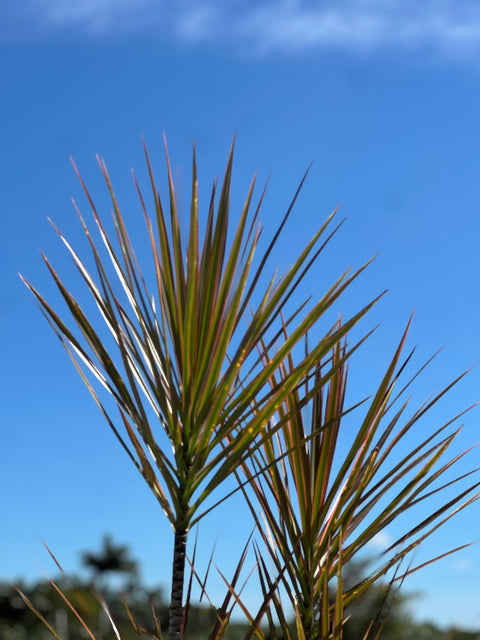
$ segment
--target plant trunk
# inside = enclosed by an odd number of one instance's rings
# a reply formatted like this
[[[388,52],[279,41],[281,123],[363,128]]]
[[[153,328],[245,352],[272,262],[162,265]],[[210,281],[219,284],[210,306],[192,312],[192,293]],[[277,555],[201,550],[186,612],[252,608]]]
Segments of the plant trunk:
[[[169,618],[169,632],[168,636],[169,640],[181,640],[184,614],[183,599],[185,564],[188,529],[181,527],[175,530],[172,576],[172,583],[170,607]]]

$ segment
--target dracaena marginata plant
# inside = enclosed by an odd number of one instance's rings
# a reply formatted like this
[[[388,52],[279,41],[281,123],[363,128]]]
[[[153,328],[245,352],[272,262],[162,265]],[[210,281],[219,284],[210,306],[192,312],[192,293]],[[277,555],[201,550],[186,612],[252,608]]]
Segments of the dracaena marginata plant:
[[[372,306],[375,299],[341,325],[333,325],[310,351],[299,358],[297,346],[365,266],[352,274],[347,270],[316,303],[287,312],[293,295],[330,237],[333,215],[320,227],[282,278],[265,276],[270,255],[289,217],[302,183],[270,241],[258,256],[260,230],[258,219],[263,193],[257,206],[252,206],[254,178],[230,236],[229,229],[233,144],[219,195],[214,184],[207,213],[203,218],[198,209],[197,171],[194,151],[189,224],[187,234],[181,227],[167,152],[168,209],[160,197],[146,150],[145,154],[151,188],[152,212],[135,181],[144,216],[153,267],[147,273],[140,264],[118,204],[104,162],[98,160],[112,203],[114,232],[110,232],[79,175],[80,180],[93,214],[93,226],[86,222],[76,209],[91,250],[94,268],[90,270],[67,239],[58,231],[103,319],[80,304],[45,256],[44,260],[70,313],[70,321],[64,320],[31,284],[27,282],[51,325],[66,348],[111,429],[151,489],[174,530],[169,639],[178,640],[182,633],[185,557],[188,532],[211,508],[213,494],[271,434],[265,428],[280,405],[286,404],[312,370]],[[118,419],[112,416],[95,381],[111,395],[118,409]],[[106,349],[105,330],[113,337],[113,347]],[[285,324],[290,334],[276,348]],[[287,357],[292,364],[287,372],[283,364]],[[267,358],[267,352],[275,345],[275,354]],[[276,428],[285,426],[281,416]]]
[[[452,468],[467,452],[442,460],[461,428],[452,426],[462,414],[437,426],[411,444],[412,433],[422,419],[463,376],[457,379],[410,414],[406,391],[422,369],[400,384],[413,351],[402,361],[408,326],[382,378],[368,401],[352,407],[345,407],[347,373],[346,342],[337,342],[326,360],[317,364],[315,375],[287,394],[271,420],[265,423],[260,448],[253,441],[250,455],[243,457],[237,477],[250,507],[268,557],[256,547],[257,565],[264,602],[256,617],[236,598],[249,618],[252,632],[258,633],[260,618],[267,616],[271,636],[279,623],[284,639],[329,640],[341,637],[349,605],[390,571],[395,571],[391,584],[401,582],[406,575],[420,568],[410,565],[412,551],[450,518],[480,497],[480,481],[460,483],[479,469],[451,477]],[[374,537],[399,521],[409,513],[408,525],[383,553],[370,575],[356,584],[344,587],[342,578],[346,566],[360,557]],[[289,377],[295,367],[289,354],[269,379],[274,390]],[[383,615],[381,610],[364,637],[375,638],[381,632]],[[279,586],[295,614],[295,630],[291,627],[279,594]],[[260,351],[266,368],[270,360],[267,345],[262,344]],[[467,546],[463,545],[421,565],[427,564]],[[462,486],[452,496],[447,493],[453,486]]]

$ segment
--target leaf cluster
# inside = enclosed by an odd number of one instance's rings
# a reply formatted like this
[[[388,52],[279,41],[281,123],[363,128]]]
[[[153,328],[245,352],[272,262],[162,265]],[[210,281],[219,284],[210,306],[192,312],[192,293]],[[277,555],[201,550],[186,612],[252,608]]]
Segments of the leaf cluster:
[[[234,476],[249,506],[260,537],[254,544],[262,603],[254,614],[245,608],[236,585],[246,556],[244,551],[233,580],[226,580],[227,594],[210,638],[224,634],[233,606],[240,606],[250,622],[249,637],[264,637],[261,625],[266,620],[273,635],[279,622],[284,638],[306,640],[341,638],[350,605],[388,573],[397,570],[391,584],[417,568],[397,569],[413,550],[451,517],[480,497],[476,480],[424,516],[391,544],[380,564],[369,577],[350,587],[344,583],[345,569],[377,534],[471,474],[462,474],[451,481],[441,481],[464,455],[444,459],[459,430],[448,419],[406,454],[402,450],[407,435],[460,378],[408,416],[405,393],[417,376],[402,384],[400,380],[411,355],[402,360],[408,327],[370,400],[360,407],[345,406],[348,364],[366,337],[351,345],[346,338],[379,299],[375,298],[350,317],[333,323],[309,346],[307,336],[318,333],[319,324],[369,263],[352,273],[347,269],[317,301],[296,303],[299,289],[336,230],[334,211],[314,234],[281,278],[267,275],[269,261],[297,200],[305,175],[273,236],[259,255],[261,229],[258,217],[265,191],[254,206],[254,177],[233,232],[229,232],[233,144],[220,188],[214,182],[204,226],[200,215],[196,158],[194,151],[188,232],[183,231],[167,152],[168,203],[162,201],[146,149],[153,214],[134,176],[134,181],[143,215],[153,274],[143,271],[103,161],[99,163],[111,201],[113,232],[109,231],[79,174],[80,181],[93,214],[93,230],[76,208],[90,250],[91,270],[58,228],[58,233],[76,267],[102,322],[80,303],[45,256],[44,261],[70,314],[66,322],[32,284],[27,284],[91,393],[107,423],[157,499],[174,532],[169,640],[181,640],[189,607],[184,606],[185,566],[188,535],[192,527],[229,495],[217,495]],[[296,629],[292,629],[285,613],[281,591],[295,611]],[[351,444],[344,446],[342,430],[355,419]],[[112,400],[119,416],[114,417],[105,398]],[[106,330],[113,346],[107,348]],[[187,586],[187,605],[192,583]]]

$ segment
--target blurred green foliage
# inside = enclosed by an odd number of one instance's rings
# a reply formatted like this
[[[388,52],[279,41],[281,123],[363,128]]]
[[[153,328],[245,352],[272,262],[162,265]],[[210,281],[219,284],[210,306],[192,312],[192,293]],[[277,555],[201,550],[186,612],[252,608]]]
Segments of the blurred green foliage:
[[[137,563],[132,558],[128,547],[115,544],[110,537],[105,537],[100,551],[83,553],[81,557],[84,566],[94,570],[93,579],[62,575],[54,582],[98,638],[115,640],[115,634],[101,606],[104,600],[123,640],[151,639],[156,637],[154,614],[166,636],[169,607],[160,588],[149,589],[141,584]],[[90,636],[48,579],[31,584],[21,583],[14,585],[0,581],[0,640],[50,640],[54,637],[44,624],[27,606],[19,594],[20,590],[63,640],[84,640]],[[353,603],[346,612],[349,618],[344,627],[343,640],[361,640],[380,609],[388,613],[380,636],[381,640],[480,640],[480,632],[471,632],[459,629],[442,630],[432,624],[414,622],[408,610],[409,596],[384,584],[377,584]],[[189,611],[186,637],[192,640],[207,640],[215,619],[215,612],[207,607],[192,605]],[[224,640],[243,640],[247,627],[238,622],[231,622],[226,632]],[[345,584],[357,581],[368,567],[361,563],[350,566],[345,577]],[[123,586],[112,588],[112,578],[114,574],[124,574]],[[97,589],[97,584],[101,584],[101,593]]]

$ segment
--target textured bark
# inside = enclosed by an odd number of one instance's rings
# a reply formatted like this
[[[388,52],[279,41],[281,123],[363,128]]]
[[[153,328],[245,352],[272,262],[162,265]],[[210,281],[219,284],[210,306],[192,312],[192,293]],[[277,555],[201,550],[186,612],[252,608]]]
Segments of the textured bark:
[[[181,633],[184,613],[183,602],[184,577],[185,569],[185,562],[187,538],[188,533],[187,529],[180,528],[175,531],[175,535],[173,559],[172,582],[169,622],[169,632],[168,636],[169,640],[181,640]]]

